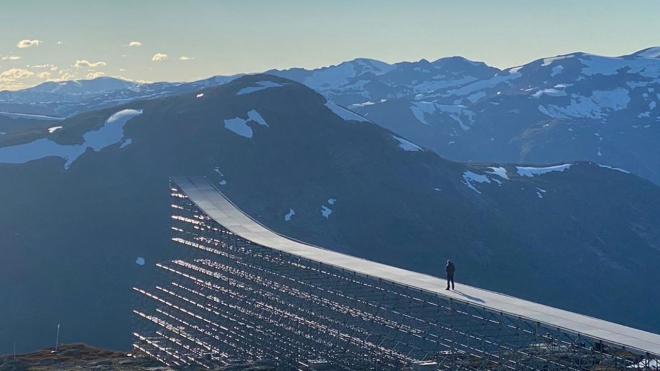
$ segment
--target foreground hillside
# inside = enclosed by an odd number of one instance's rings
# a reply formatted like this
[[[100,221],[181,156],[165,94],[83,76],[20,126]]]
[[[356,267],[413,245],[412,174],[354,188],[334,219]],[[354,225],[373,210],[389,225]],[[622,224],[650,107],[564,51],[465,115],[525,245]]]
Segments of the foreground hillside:
[[[5,304],[0,307],[0,353],[10,352],[6,345],[18,340],[22,348],[35,349],[51,342],[53,325],[62,322],[63,338],[122,350],[130,345],[131,287],[148,278],[153,263],[184,254],[169,244],[168,176],[206,175],[245,211],[276,231],[321,246],[424,273],[442,275],[444,263],[449,257],[457,263],[457,281],[656,332],[660,331],[660,322],[654,309],[660,306],[660,292],[655,277],[660,261],[660,187],[629,173],[590,162],[556,164],[551,167],[482,164],[468,165],[448,161],[330,102],[302,84],[272,76],[256,75],[203,91],[93,111],[57,123],[61,127],[0,136],[0,178],[12,180],[0,183],[0,291]]]
[[[46,349],[24,354],[0,356],[0,371],[51,371],[78,370],[115,371],[172,371],[181,370],[194,371],[204,369],[200,367],[188,366],[181,368],[164,367],[158,361],[144,357],[133,357],[124,352],[113,351],[96,348],[80,343],[64,344],[58,348],[58,352],[54,353],[52,348]],[[218,370],[229,371],[255,371],[284,370],[266,362],[259,364],[245,364],[237,361],[235,365],[218,368]]]

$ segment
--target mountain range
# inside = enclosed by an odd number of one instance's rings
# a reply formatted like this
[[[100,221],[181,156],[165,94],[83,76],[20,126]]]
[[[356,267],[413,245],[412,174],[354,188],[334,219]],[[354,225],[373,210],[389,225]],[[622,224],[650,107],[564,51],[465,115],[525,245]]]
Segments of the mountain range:
[[[268,73],[303,83],[337,104],[348,108],[446,158],[466,162],[488,162],[548,164],[569,161],[590,161],[623,169],[660,184],[660,150],[657,145],[660,131],[660,48],[650,48],[626,56],[608,57],[579,53],[543,58],[524,65],[502,70],[459,57],[444,58],[431,62],[424,60],[391,64],[369,59],[358,59],[319,69],[269,70]],[[6,112],[68,117],[85,111],[107,107],[139,99],[149,99],[186,93],[232,81],[237,76],[221,76],[190,83],[160,83],[144,84],[107,78],[86,81],[50,82],[17,92],[0,92],[0,132],[14,132],[18,127],[42,127],[48,124],[28,116],[7,118]]]
[[[131,287],[150,280],[153,263],[184,255],[169,242],[169,176],[205,175],[245,212],[279,233],[342,252],[441,277],[445,260],[450,258],[457,263],[457,282],[473,285],[651,331],[660,331],[656,308],[660,307],[660,291],[655,278],[660,259],[660,187],[647,180],[600,162],[574,160],[546,165],[463,163],[445,159],[425,146],[375,123],[371,112],[356,114],[301,83],[271,75],[246,75],[225,84],[158,98],[141,99],[99,110],[87,110],[47,126],[0,135],[0,177],[11,181],[0,182],[0,295],[5,305],[0,306],[0,353],[9,353],[8,344],[16,342],[20,350],[39,348],[51,342],[56,324],[62,323],[62,342],[79,341],[124,350],[130,345]],[[370,77],[394,72],[378,62],[360,61]],[[468,63],[456,58],[445,65]],[[469,79],[455,70],[455,79]],[[494,72],[496,76],[509,76],[512,72]]]

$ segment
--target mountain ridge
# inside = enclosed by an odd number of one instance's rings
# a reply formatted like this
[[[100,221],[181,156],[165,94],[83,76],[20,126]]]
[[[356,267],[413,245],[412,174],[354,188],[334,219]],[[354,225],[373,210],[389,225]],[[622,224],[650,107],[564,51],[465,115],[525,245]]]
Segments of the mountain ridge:
[[[22,139],[0,137],[0,176],[13,181],[0,183],[0,234],[4,259],[0,260],[0,293],[13,305],[0,307],[0,344],[9,344],[18,336],[29,349],[52,340],[38,330],[62,322],[69,338],[119,350],[130,343],[130,288],[145,278],[155,262],[177,258],[182,252],[172,248],[167,231],[170,227],[167,179],[174,175],[205,175],[247,214],[279,233],[345,253],[428,274],[441,275],[442,262],[449,258],[457,262],[457,281],[653,331],[660,329],[653,309],[659,305],[653,278],[659,261],[660,187],[635,175],[589,163],[561,163],[553,167],[491,164],[464,164],[442,158],[411,140],[351,113],[302,84],[270,75],[249,75],[223,85],[158,99],[147,99],[97,111],[92,111],[58,122],[62,129],[37,131]],[[40,158],[26,158],[22,148],[40,145]]]

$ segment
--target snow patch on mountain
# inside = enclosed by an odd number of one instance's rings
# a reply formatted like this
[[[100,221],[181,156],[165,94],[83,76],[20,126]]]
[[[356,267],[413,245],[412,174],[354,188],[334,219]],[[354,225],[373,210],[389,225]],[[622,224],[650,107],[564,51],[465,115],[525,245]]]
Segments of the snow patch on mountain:
[[[269,127],[269,126],[260,114],[255,110],[251,110],[249,111],[248,112],[248,120],[251,120],[263,126]]]
[[[248,118],[246,119],[239,117],[224,120],[224,127],[229,130],[241,136],[248,138],[252,138],[253,134],[253,130],[248,124],[248,122],[255,122],[260,125],[268,127],[269,126],[260,114],[255,110],[250,110],[247,114]]]
[[[386,102],[388,100],[386,99],[381,99],[381,100],[376,102],[372,101],[362,102],[364,103],[358,103],[352,104],[347,107],[350,109],[355,108],[359,108],[374,105],[380,103]]]
[[[470,171],[464,171],[463,176],[464,184],[469,188],[480,194],[481,194],[481,190],[480,192],[474,185],[473,182],[478,183],[490,183],[490,179],[485,175],[477,174]]]
[[[328,204],[333,205],[334,205],[337,200],[334,198],[330,198],[327,200]]]
[[[292,216],[296,215],[294,209],[290,208],[289,212],[284,216],[284,220],[288,222],[289,221],[291,220]]]
[[[122,141],[121,146],[120,144],[120,149],[122,149],[132,144],[132,139],[130,138],[125,139],[127,140]]]
[[[536,190],[537,188],[537,194],[538,198],[543,198],[543,193],[544,195],[547,191],[543,189],[537,187]]]
[[[565,96],[567,95],[565,91],[564,90],[560,90],[553,88],[549,88],[547,89],[539,90],[531,96],[535,98],[539,98],[543,95],[545,95],[557,97]]]
[[[558,65],[554,67],[553,67],[551,71],[551,77],[552,77],[556,76],[562,72],[564,68],[563,65]]]
[[[626,108],[631,99],[627,89],[618,88],[608,91],[593,91],[590,97],[571,95],[571,104],[563,107],[555,105],[541,106],[538,107],[539,111],[553,118],[602,118],[604,113],[604,109],[608,109],[618,111]]]
[[[351,121],[369,122],[368,120],[361,116],[343,107],[337,105],[328,101],[325,104],[326,107],[330,109],[333,113],[346,121],[353,120]]]
[[[551,65],[554,61],[566,59],[571,58],[574,56],[572,55],[563,55],[559,56],[548,58],[543,59],[542,67],[545,67]]]
[[[48,128],[48,132],[51,133],[51,134],[60,129],[62,129],[62,126],[56,126]]]
[[[519,176],[532,177],[552,172],[562,172],[570,168],[573,164],[561,164],[563,165],[558,165],[547,167],[525,167],[517,166],[517,172]]]
[[[605,76],[614,75],[624,71],[630,74],[639,74],[645,77],[652,78],[658,82],[660,74],[660,60],[643,57],[637,57],[632,59],[628,58],[612,57],[605,57],[593,55],[586,55],[580,60],[585,67],[580,71],[584,75],[591,76],[600,74]]]
[[[253,132],[251,128],[247,124],[247,120],[238,117],[231,119],[224,119],[224,127],[238,135],[248,138],[252,138]]]
[[[322,216],[328,219],[332,211],[331,209],[324,205],[322,205],[321,208],[321,212]]]
[[[504,167],[488,167],[493,171],[487,173],[491,174],[496,175],[506,180],[509,180],[506,170]]]
[[[423,150],[422,148],[402,138],[392,135],[392,137],[398,141],[399,145],[398,146],[406,151],[410,151],[414,152]]]
[[[429,102],[412,102],[412,106],[410,108],[414,117],[420,122],[426,125],[430,125],[426,120],[425,114],[433,115],[436,111],[435,103]]]
[[[263,90],[269,88],[277,87],[281,87],[284,85],[271,81],[266,81],[261,81],[256,83],[256,86],[252,86],[243,88],[238,91],[236,95],[243,95]]]
[[[60,157],[66,160],[64,169],[68,169],[72,163],[89,149],[97,152],[107,147],[122,141],[124,134],[124,124],[134,117],[141,114],[143,110],[125,109],[114,114],[107,119],[102,127],[97,130],[88,132],[83,135],[83,144],[79,145],[62,145],[45,138],[38,139],[29,143],[0,148],[0,163],[11,163],[16,164],[23,163],[48,157]]]

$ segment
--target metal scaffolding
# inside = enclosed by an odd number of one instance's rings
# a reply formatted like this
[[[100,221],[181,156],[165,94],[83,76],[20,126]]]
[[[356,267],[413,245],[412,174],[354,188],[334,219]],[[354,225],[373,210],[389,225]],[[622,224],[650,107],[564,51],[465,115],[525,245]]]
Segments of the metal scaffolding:
[[[658,356],[619,344],[478,305],[422,289],[359,273],[257,244],[233,233],[210,217],[188,197],[176,183],[171,182],[173,243],[188,251],[188,257],[158,264],[154,288],[134,288],[139,304],[135,309],[135,350],[171,366],[194,364],[207,368],[230,364],[238,360],[253,361],[266,359],[298,369],[314,369],[320,363],[347,370],[400,370],[406,368],[429,370],[595,370],[658,369]]]

